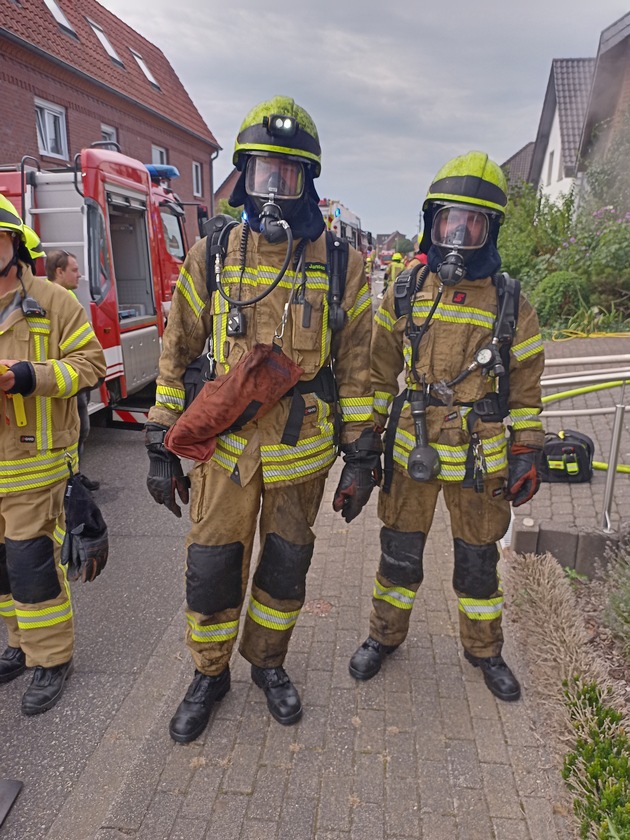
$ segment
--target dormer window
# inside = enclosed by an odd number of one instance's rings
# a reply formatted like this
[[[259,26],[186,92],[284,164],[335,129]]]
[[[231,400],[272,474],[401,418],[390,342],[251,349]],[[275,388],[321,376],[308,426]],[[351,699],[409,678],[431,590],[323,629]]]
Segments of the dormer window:
[[[76,32],[55,0],[44,0],[45,4],[59,25],[67,32],[77,38]]]
[[[114,63],[121,67],[125,66],[101,26],[90,19],[86,18],[90,26],[101,44]]]
[[[160,87],[148,66],[142,56],[131,48],[131,52],[145,76],[154,87],[159,90]]]

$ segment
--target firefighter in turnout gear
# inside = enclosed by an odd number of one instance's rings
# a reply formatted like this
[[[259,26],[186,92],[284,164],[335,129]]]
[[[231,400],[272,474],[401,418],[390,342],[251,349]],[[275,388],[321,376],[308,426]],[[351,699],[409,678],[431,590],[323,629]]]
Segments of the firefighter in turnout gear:
[[[383,289],[380,298],[383,297],[388,287],[393,283],[404,267],[404,261],[401,253],[395,252],[392,256],[390,261],[385,270],[383,281]]]
[[[4,416],[0,438],[0,613],[7,627],[8,645],[0,657],[0,684],[17,678],[28,667],[34,667],[33,678],[22,699],[22,713],[32,715],[51,709],[61,697],[65,682],[72,672],[73,628],[71,600],[64,568],[59,564],[64,534],[64,494],[70,466],[76,471],[79,422],[75,397],[79,389],[93,385],[107,372],[103,352],[81,305],[62,288],[32,275],[33,258],[44,256],[36,234],[24,224],[11,203],[0,194],[0,391]]]
[[[497,239],[507,202],[507,187],[503,171],[482,152],[472,152],[449,161],[436,175],[424,204],[424,234],[420,250],[427,255],[427,266],[415,259],[388,291],[376,314],[371,356],[376,425],[383,429],[389,419],[385,440],[385,479],[379,498],[381,555],[374,585],[369,635],[350,660],[349,671],[357,679],[368,680],[379,671],[384,658],[405,640],[415,596],[423,578],[423,552],[440,489],[449,510],[454,547],[453,585],[458,598],[460,634],[466,660],[482,669],[488,689],[502,700],[518,700],[520,685],[501,656],[503,638],[501,624],[503,597],[497,570],[498,546],[510,523],[510,500],[515,507],[529,500],[538,489],[540,461],[544,435],[539,415],[542,408],[540,380],[544,365],[543,346],[537,316],[513,279],[501,273]],[[404,367],[406,387],[398,397],[397,378]],[[509,442],[503,419],[509,423]]]
[[[153,498],[181,516],[178,499],[188,502],[187,481],[178,458],[163,445],[164,434],[180,418],[185,404],[184,373],[188,364],[201,354],[209,337],[217,375],[226,375],[259,343],[274,345],[303,371],[296,385],[277,399],[265,415],[251,422],[246,416],[219,434],[210,460],[196,463],[189,476],[191,528],[186,542],[187,644],[195,664],[195,675],[169,726],[172,739],[182,743],[193,741],[206,727],[213,704],[230,689],[229,661],[238,632],[257,521],[260,513],[260,547],[239,650],[251,664],[251,678],[265,693],[271,715],[282,725],[294,724],[302,714],[301,698],[282,667],[291,635],[305,599],[305,582],[314,547],[313,525],[322,497],[325,480],[340,447],[346,461],[333,505],[348,522],[360,512],[380,476],[381,437],[373,432],[369,355],[372,319],[370,294],[360,253],[349,247],[342,290],[339,286],[339,271],[331,267],[331,251],[313,180],[320,174],[320,147],[316,128],[309,114],[288,97],[278,96],[255,107],[246,117],[236,139],[233,162],[241,174],[229,203],[245,207],[244,221],[223,232],[207,273],[207,250],[215,240],[209,235],[191,248],[179,276],[164,338],[155,406],[151,409],[145,437],[151,463],[148,486]]]

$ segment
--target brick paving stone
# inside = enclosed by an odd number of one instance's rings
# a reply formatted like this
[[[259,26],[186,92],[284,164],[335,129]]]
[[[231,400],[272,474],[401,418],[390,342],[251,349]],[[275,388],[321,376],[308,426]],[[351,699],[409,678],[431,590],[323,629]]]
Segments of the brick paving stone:
[[[418,775],[421,809],[423,813],[427,812],[440,815],[454,814],[454,805],[453,790],[450,777],[448,764],[444,761],[433,761],[425,760],[419,762],[418,769]]]
[[[148,814],[136,836],[138,840],[169,840],[181,803],[181,797],[170,794],[157,794],[152,803]]]
[[[353,795],[360,803],[370,803],[378,805],[382,808],[385,790],[386,758],[383,753],[363,753],[355,756]]]
[[[503,765],[481,763],[483,786],[490,816],[495,817],[515,818],[521,814],[518,792],[510,768]]]
[[[493,763],[497,765],[504,765],[510,763],[510,756],[503,732],[500,722],[478,717],[473,715],[472,719],[476,745],[480,761],[488,763]]]
[[[490,818],[487,812],[487,806],[481,790],[461,788],[455,791],[455,808],[460,840],[490,840],[492,836],[492,827]]]
[[[382,806],[369,803],[362,803],[355,805],[352,814],[352,827],[350,833],[351,840],[384,840],[384,816]]]
[[[467,699],[449,699],[442,697],[440,699],[440,706],[443,725],[448,738],[459,740],[472,740],[474,737],[469,707]]]
[[[259,820],[253,820],[246,818],[243,823],[242,828],[242,836],[248,840],[275,840],[278,836],[278,827],[276,823]]]
[[[207,838],[221,838],[221,840],[239,840],[243,836],[241,831],[245,816],[246,809],[250,798],[245,795],[238,795],[226,793],[220,793],[215,801],[207,833]]]
[[[549,781],[548,774],[550,767],[550,759],[543,756],[542,750],[537,747],[509,747],[508,751],[518,790],[522,797],[531,796],[535,797],[544,796],[549,789]]]
[[[481,768],[475,743],[471,741],[462,741],[448,740],[447,745],[447,750],[451,779],[455,788],[471,788],[482,789],[482,783]]]
[[[310,840],[319,836],[316,827],[317,803],[316,799],[304,799],[298,795],[298,790],[290,791],[284,802],[278,828],[278,837],[284,840],[291,838],[298,840]]]
[[[353,724],[356,728],[356,748],[357,752],[383,752],[385,745],[385,716],[384,711],[369,709],[359,709],[356,716],[353,720]]]
[[[529,830],[532,836],[536,840],[557,840],[558,836],[555,825],[552,806],[547,798],[522,797],[522,801]]]
[[[257,770],[258,760],[261,750],[255,746],[249,747],[244,744],[236,744],[232,752],[230,764],[223,780],[221,792],[235,794],[249,794],[253,791]]]
[[[318,831],[323,830],[333,831],[338,830],[348,832],[351,827],[352,795],[352,779],[347,776],[341,776],[328,773],[322,780],[321,793],[318,808],[317,823]]]
[[[387,836],[392,835],[402,837],[418,838],[420,832],[420,797],[417,782],[413,780],[393,778],[386,781],[386,801],[385,820]]]
[[[389,758],[387,765],[387,777],[398,779],[413,779],[417,777],[417,764],[414,739],[408,737],[408,732],[401,732],[392,727],[385,730],[385,747],[386,753]]]
[[[459,835],[455,818],[451,816],[429,813],[423,813],[421,820],[422,830],[422,837],[428,840],[458,840]]]
[[[526,705],[522,701],[514,703],[499,703],[498,706],[508,744],[515,747],[540,746],[541,740],[535,729],[534,724],[528,712]]]
[[[290,771],[272,767],[260,767],[258,770],[247,810],[247,820],[277,822],[280,815]]]
[[[176,819],[169,840],[204,840],[205,835],[208,824],[207,820],[195,820],[180,818]]]
[[[460,698],[467,706],[465,684],[462,678],[462,671],[459,664],[454,665],[450,664],[436,663],[436,674],[438,685],[438,690],[440,697],[453,699]]]
[[[192,820],[209,819],[209,815],[226,771],[226,766],[218,761],[206,763],[197,769],[189,786],[183,803],[180,816]]]
[[[508,819],[498,818],[493,820],[493,824],[496,840],[537,840],[537,838],[532,838],[528,830],[527,824],[524,819]]]

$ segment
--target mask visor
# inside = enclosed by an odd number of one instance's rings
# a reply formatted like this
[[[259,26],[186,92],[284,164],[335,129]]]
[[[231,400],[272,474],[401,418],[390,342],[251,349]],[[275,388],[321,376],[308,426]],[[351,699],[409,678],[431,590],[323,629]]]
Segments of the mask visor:
[[[266,198],[272,195],[277,199],[296,199],[302,196],[304,189],[304,171],[302,163],[284,157],[251,155],[247,163],[245,184],[246,192],[251,196]]]
[[[488,239],[489,229],[489,221],[486,213],[465,205],[447,205],[442,207],[435,213],[431,233],[432,243],[439,247],[460,250],[472,250],[482,248]]]

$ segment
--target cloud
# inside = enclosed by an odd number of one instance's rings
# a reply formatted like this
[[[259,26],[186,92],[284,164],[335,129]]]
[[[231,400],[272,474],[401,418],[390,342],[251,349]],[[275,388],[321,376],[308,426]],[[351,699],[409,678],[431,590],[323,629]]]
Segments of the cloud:
[[[622,1],[606,0],[582,6],[578,14],[573,0],[531,0],[526,4],[500,4],[493,0],[453,0],[449,3],[413,4],[405,0],[364,0],[360,5],[332,0],[278,2],[228,4],[214,0],[158,0],[100,0],[103,5],[163,50],[207,123],[224,149],[215,163],[216,184],[230,174],[233,140],[248,109],[275,94],[288,94],[309,111],[318,126],[322,147],[322,177],[317,183],[321,195],[336,198],[360,216],[366,228],[379,233],[398,229],[411,235],[417,231],[419,209],[433,174],[448,158],[471,149],[484,149],[500,163],[535,138],[552,58],[595,56],[601,31],[628,12]]]

